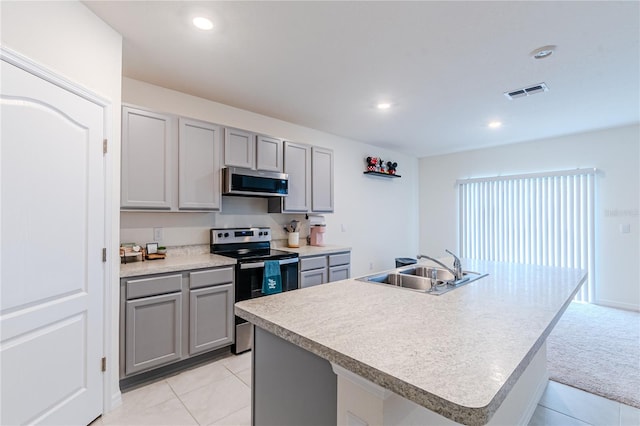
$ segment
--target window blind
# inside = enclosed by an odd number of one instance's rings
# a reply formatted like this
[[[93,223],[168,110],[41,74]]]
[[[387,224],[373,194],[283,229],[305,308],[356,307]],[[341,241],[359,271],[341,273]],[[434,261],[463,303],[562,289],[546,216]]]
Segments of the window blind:
[[[459,231],[461,255],[468,258],[585,269],[588,273],[588,280],[576,296],[575,301],[591,302],[595,292],[594,255],[594,213],[595,169],[579,170],[512,176],[462,180],[457,181],[459,193]]]

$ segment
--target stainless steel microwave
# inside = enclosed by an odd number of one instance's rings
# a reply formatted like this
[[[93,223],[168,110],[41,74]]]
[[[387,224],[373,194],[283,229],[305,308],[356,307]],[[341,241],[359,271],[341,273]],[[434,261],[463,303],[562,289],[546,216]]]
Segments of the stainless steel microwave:
[[[288,195],[288,174],[276,172],[263,171],[234,167],[228,167],[222,169],[222,182],[223,186],[222,191],[223,195],[235,195],[261,197],[283,197]]]

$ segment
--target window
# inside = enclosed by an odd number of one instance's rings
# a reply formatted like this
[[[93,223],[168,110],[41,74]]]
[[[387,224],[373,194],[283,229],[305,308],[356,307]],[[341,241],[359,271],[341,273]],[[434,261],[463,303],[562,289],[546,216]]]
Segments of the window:
[[[594,296],[595,283],[594,264],[594,191],[595,169],[556,172],[502,177],[458,180],[460,254],[467,258],[585,269],[588,273],[588,279],[576,296],[577,301],[590,302]]]

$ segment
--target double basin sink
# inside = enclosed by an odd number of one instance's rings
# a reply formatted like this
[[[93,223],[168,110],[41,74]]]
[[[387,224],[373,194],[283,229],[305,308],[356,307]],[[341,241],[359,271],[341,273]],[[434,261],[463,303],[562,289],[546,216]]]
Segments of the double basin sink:
[[[454,274],[445,269],[430,266],[412,265],[413,266],[399,268],[389,271],[366,276],[358,279],[360,281],[384,284],[413,290],[433,295],[440,295],[457,288],[472,282],[488,275],[467,271],[463,271],[463,275],[461,279],[456,280]]]

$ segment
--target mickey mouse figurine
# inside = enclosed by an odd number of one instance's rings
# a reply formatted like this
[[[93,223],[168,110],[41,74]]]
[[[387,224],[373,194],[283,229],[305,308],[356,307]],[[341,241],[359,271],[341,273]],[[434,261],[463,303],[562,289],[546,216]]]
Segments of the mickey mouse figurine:
[[[396,174],[397,162],[392,162],[390,161],[386,163],[387,165],[389,175],[390,174]]]
[[[375,157],[368,157],[366,158],[367,164],[367,171],[376,171],[377,167],[378,159]]]

